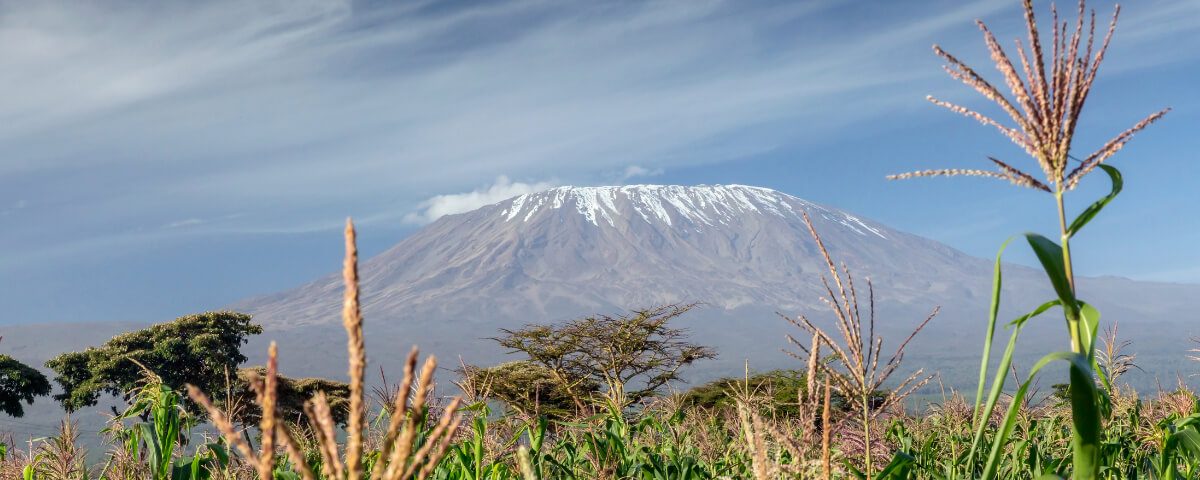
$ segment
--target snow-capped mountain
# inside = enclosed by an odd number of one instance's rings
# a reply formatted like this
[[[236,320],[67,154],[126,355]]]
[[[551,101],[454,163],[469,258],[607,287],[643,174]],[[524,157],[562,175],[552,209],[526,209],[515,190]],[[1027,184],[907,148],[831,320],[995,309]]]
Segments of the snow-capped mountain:
[[[725,365],[737,369],[745,358],[764,367],[786,361],[784,334],[794,330],[774,312],[826,319],[821,278],[827,269],[800,216],[806,211],[836,260],[852,269],[865,302],[866,278],[872,281],[880,319],[879,330],[894,339],[939,304],[944,309],[915,347],[929,355],[977,358],[990,290],[991,261],[971,257],[937,242],[898,231],[871,220],[769,189],[742,185],[688,186],[635,185],[610,187],[563,187],[515,197],[471,212],[443,217],[361,265],[364,312],[376,359],[385,363],[414,343],[450,359],[461,354],[467,361],[495,361],[502,353],[488,338],[499,329],[674,302],[704,302],[703,308],[680,324],[691,329],[697,340],[718,347]],[[296,289],[239,303],[233,307],[254,314],[286,351],[339,353],[340,343],[326,341],[338,335],[341,279],[334,274]],[[1081,280],[1081,293],[1101,306],[1107,318],[1129,323],[1176,322],[1187,309],[1182,291],[1200,293],[1198,286],[1141,283],[1108,278]],[[1050,290],[1039,272],[1014,266],[1006,272],[1005,314],[1015,314],[1050,297]],[[1031,331],[1046,346],[1056,347],[1057,335],[1036,334],[1062,326],[1049,320]]]
[[[636,185],[615,187],[562,187],[517,197],[464,214],[444,217],[361,266],[367,305],[376,315],[409,317],[418,312],[430,317],[471,318],[493,324],[505,317],[538,320],[590,312],[619,310],[663,302],[699,301],[725,310],[750,305],[787,310],[815,303],[823,264],[800,215],[807,211],[836,256],[866,275],[891,278],[897,269],[907,277],[909,267],[937,265],[941,271],[919,286],[905,285],[912,292],[955,288],[944,267],[975,274],[983,263],[944,246],[890,229],[883,225],[769,189],[746,186],[676,186]],[[337,321],[339,278],[332,276],[294,291],[249,303],[260,322],[278,327]]]

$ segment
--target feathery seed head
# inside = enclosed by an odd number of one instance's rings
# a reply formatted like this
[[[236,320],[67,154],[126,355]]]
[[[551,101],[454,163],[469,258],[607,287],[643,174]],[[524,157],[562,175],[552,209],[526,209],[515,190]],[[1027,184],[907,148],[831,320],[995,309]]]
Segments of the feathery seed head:
[[[1045,177],[1044,182],[1011,165],[992,159],[999,170],[949,169],[928,170],[888,176],[892,180],[931,176],[981,176],[1006,180],[1016,185],[1054,193],[1074,189],[1081,178],[1120,150],[1134,134],[1160,119],[1169,109],[1152,114],[1112,139],[1067,174],[1067,168],[1075,129],[1115,29],[1120,10],[1116,5],[1107,33],[1095,52],[1095,10],[1088,15],[1084,0],[1079,1],[1076,21],[1072,29],[1066,21],[1060,23],[1057,9],[1051,4],[1052,34],[1048,59],[1039,33],[1032,0],[1022,0],[1029,46],[1028,53],[1020,40],[1016,41],[1016,51],[1022,67],[1019,71],[985,23],[976,20],[992,59],[1015,102],[970,67],[937,45],[933,45],[934,53],[948,62],[943,68],[952,77],[973,88],[987,99],[998,105],[1011,119],[1015,126],[1009,126],[975,110],[927,96],[930,102],[995,128],[1020,147],[1037,162]],[[1085,32],[1085,18],[1090,20]]]

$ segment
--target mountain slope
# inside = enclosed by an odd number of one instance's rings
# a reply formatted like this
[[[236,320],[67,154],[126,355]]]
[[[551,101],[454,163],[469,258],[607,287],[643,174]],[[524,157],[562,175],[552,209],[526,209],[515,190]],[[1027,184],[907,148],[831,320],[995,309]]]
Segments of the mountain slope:
[[[835,210],[767,189],[735,186],[648,186],[561,188],[514,198],[469,213],[444,217],[361,266],[366,303],[382,313],[399,310],[436,315],[561,315],[581,309],[621,309],[663,302],[698,301],[727,310],[751,304],[789,310],[814,303],[819,284],[813,281],[825,268],[799,214],[807,210],[835,256],[866,274],[898,288],[888,291],[889,298],[913,299],[925,293],[956,289],[963,276],[976,277],[985,263],[944,246]],[[339,277],[331,276],[294,291],[248,302],[261,321],[271,326],[292,326],[335,321]],[[912,272],[926,270],[935,265],[939,273],[912,283]]]
[[[769,189],[746,186],[668,186],[640,185],[615,187],[564,187],[516,197],[468,213],[443,217],[361,265],[364,311],[372,339],[385,347],[376,359],[385,364],[410,344],[469,361],[494,361],[503,354],[487,338],[501,328],[673,302],[704,302],[705,306],[687,322],[698,340],[716,346],[724,357],[714,368],[730,371],[747,359],[763,367],[786,362],[784,335],[793,330],[773,312],[827,320],[820,277],[827,269],[800,216],[807,211],[835,259],[852,268],[866,309],[866,278],[872,279],[884,337],[897,338],[939,304],[944,310],[914,347],[928,357],[954,362],[976,356],[990,290],[991,261],[971,257],[942,244],[895,230],[870,220]],[[340,343],[323,341],[338,330],[341,276],[332,275],[296,289],[239,303],[234,308],[253,313],[276,337],[300,351],[339,351]],[[1200,287],[1142,283],[1104,278],[1081,280],[1081,291],[1106,292],[1106,297],[1094,299],[1108,317],[1146,325],[1179,321],[1193,304]],[[1005,315],[1019,313],[1050,295],[1042,276],[1031,269],[1013,266],[1006,271]],[[1036,326],[1027,345],[1057,349],[1057,321]]]

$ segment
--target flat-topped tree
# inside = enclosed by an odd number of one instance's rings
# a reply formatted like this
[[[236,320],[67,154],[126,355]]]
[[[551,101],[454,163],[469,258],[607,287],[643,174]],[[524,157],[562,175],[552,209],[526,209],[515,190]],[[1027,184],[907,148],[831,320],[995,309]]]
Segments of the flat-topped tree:
[[[551,370],[541,364],[526,360],[503,363],[491,367],[465,366],[460,370],[464,382],[477,386],[481,397],[500,401],[513,413],[528,417],[544,417],[557,420],[568,419],[577,413],[576,398],[592,398],[600,392],[600,386],[592,379],[581,379],[577,382],[566,382]]]
[[[687,341],[687,330],[671,327],[667,323],[694,308],[696,304],[658,306],[617,316],[599,315],[576,319],[555,325],[532,324],[516,330],[501,329],[504,336],[494,339],[503,347],[526,354],[531,362],[541,365],[553,373],[580,408],[590,399],[590,394],[580,387],[586,384],[605,385],[604,396],[614,404],[624,406],[654,395],[666,384],[679,379],[679,370],[699,360],[715,358],[717,353],[712,348]]]
[[[250,315],[227,311],[216,311],[186,316],[141,330],[118,335],[99,347],[90,347],[84,351],[60,354],[45,364],[56,372],[55,380],[64,391],[54,396],[68,412],[96,404],[103,393],[122,396],[135,390],[146,368],[162,378],[163,384],[180,392],[185,384],[201,385],[211,391],[223,390],[226,382],[226,372],[236,372],[238,365],[247,360],[240,348],[248,342],[248,336],[262,333],[262,327],[251,323]]]
[[[332,419],[339,426],[345,427],[348,420],[350,387],[347,383],[321,378],[293,378],[276,374],[275,378],[276,390],[275,397],[276,417],[288,419],[299,419],[304,413],[304,403],[320,394],[325,396],[329,405]],[[260,406],[255,403],[256,396],[252,386],[255,379],[265,378],[268,374],[266,366],[255,366],[237,370],[237,379],[229,395],[238,406],[231,420],[242,425],[256,425],[261,422],[262,411]]]

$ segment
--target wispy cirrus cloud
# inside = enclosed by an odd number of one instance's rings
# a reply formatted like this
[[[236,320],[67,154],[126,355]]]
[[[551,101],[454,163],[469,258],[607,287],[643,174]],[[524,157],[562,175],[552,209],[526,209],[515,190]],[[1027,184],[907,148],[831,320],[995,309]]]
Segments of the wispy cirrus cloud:
[[[349,211],[369,216],[502,175],[557,177],[584,184],[603,172],[647,163],[662,166],[706,164],[803,140],[806,130],[790,126],[817,122],[825,129],[896,107],[897,88],[921,73],[878,59],[881,50],[932,35],[963,18],[997,9],[988,2],[969,3],[910,27],[811,32],[846,2],[753,6],[721,1],[640,4],[613,8],[596,4],[525,1],[459,5],[409,3],[379,6],[340,1],[219,0],[205,3],[49,2],[0,2],[0,59],[6,66],[0,77],[10,100],[0,104],[0,186],[44,206],[57,222],[25,226],[33,237],[85,238],[127,234],[141,226],[248,211],[274,225],[246,225],[251,230],[342,218]],[[844,105],[828,102],[839,95],[853,95]]]
[[[635,178],[644,177],[651,177],[663,175],[665,173],[665,169],[661,168],[648,168],[637,165],[631,165],[626,167],[622,175],[622,181],[627,181]]]
[[[401,228],[474,204],[463,192],[485,198],[499,175],[587,184],[659,178],[799,146],[862,142],[871,122],[905,125],[928,92],[950,88],[928,47],[936,41],[976,65],[988,59],[972,20],[983,17],[1006,39],[1021,33],[1015,0],[752,2],[716,0],[621,3],[520,0],[493,2],[357,2],[349,0],[216,0],[204,2],[42,1],[0,0],[0,81],[6,100],[0,103],[0,273],[20,260],[35,258],[49,267],[105,252],[163,243],[164,238],[335,231],[347,215]],[[1200,53],[1195,1],[1166,0],[1127,8],[1112,55],[1111,65],[1135,69],[1192,62]]]

